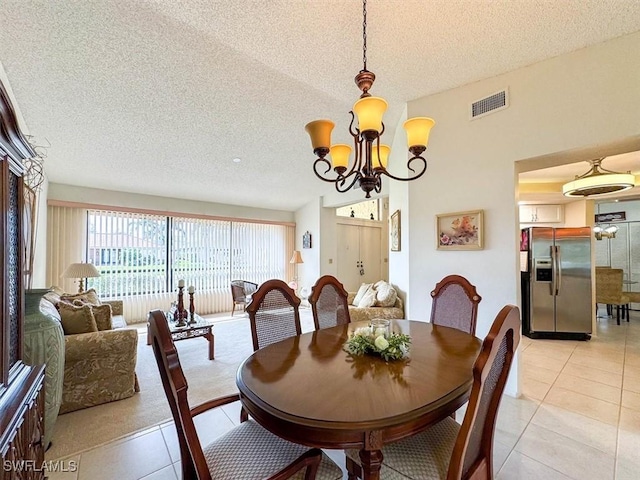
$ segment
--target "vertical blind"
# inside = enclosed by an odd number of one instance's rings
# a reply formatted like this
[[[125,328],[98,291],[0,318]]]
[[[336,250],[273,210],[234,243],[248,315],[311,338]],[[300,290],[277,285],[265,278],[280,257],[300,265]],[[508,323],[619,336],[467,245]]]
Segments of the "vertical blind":
[[[86,286],[95,288],[103,298],[123,298],[127,321],[143,321],[149,311],[156,308],[168,309],[171,301],[175,301],[178,281],[182,278],[187,286],[194,286],[196,311],[201,314],[216,313],[231,309],[230,281],[237,279],[248,280],[259,284],[271,278],[291,279],[292,271],[289,261],[295,242],[295,227],[288,225],[246,222],[227,220],[178,217],[117,211],[94,210],[49,206],[50,261],[59,256],[64,259],[55,261],[57,271],[64,270],[69,263],[80,261],[78,252],[84,250],[86,260],[98,267],[101,277],[88,279]],[[76,233],[60,235],[61,227]],[[52,279],[52,284],[60,284],[59,280]]]

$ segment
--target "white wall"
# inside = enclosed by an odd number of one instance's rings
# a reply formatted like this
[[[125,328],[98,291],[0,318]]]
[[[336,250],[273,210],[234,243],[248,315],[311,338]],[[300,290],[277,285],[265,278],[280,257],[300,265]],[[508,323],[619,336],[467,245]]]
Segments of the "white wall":
[[[320,245],[320,262],[319,266],[318,277],[324,275],[331,275],[337,278],[337,228],[335,208],[331,207],[322,207],[320,213],[320,229],[319,233]]]
[[[388,252],[388,272],[389,282],[395,286],[405,305],[405,318],[412,318],[408,316],[407,298],[410,282],[410,257],[409,216],[410,212],[409,195],[409,182],[400,182],[388,180],[390,194],[388,200],[389,215],[393,214],[396,210],[400,210],[400,251]],[[407,159],[406,134],[401,126],[407,117],[406,107],[396,127],[389,160],[389,169],[406,164]],[[429,150],[425,154],[428,163],[426,177],[431,176]],[[425,182],[424,177],[413,182]],[[415,210],[420,211],[420,206],[415,204]],[[405,168],[401,173],[407,172]]]
[[[296,232],[296,249],[300,250],[303,260],[303,264],[298,265],[298,292],[305,286],[309,294],[311,293],[311,288],[319,276],[320,266],[320,221],[321,199],[318,199],[309,203],[295,212]],[[302,249],[302,235],[308,231],[310,232],[312,241],[310,249]]]
[[[49,183],[46,177],[40,191],[37,194],[37,219],[33,267],[32,288],[36,289],[43,288],[47,288],[51,285],[46,285],[46,264],[47,218],[47,199]]]
[[[581,227],[588,226],[593,227],[594,223],[593,206],[593,200],[581,200],[574,202],[570,202],[564,205],[564,211],[565,219],[564,226],[569,227]]]
[[[294,222],[294,212],[265,209],[172,198],[81,187],[54,183],[50,183],[49,188],[48,199],[54,200],[121,207],[126,208],[136,208],[169,212],[208,215],[235,218],[282,222]]]
[[[419,99],[408,104],[408,116],[432,116],[436,121],[426,153],[430,163],[426,177],[409,184],[409,194],[402,208],[408,211],[409,271],[408,318],[427,319],[430,311],[429,290],[446,274],[459,273],[476,285],[483,299],[479,307],[477,334],[484,337],[500,307],[508,303],[519,304],[519,275],[517,234],[518,230],[516,195],[517,177],[514,162],[581,147],[605,145],[640,134],[640,62],[629,59],[640,59],[640,33],[636,33],[439,94]],[[434,218],[436,214],[475,209],[485,210],[485,250],[479,251],[448,252],[435,250]],[[469,104],[506,87],[510,90],[510,107],[504,110],[473,121],[468,118]],[[518,386],[511,380],[506,391],[516,395]],[[392,281],[396,274],[393,256],[391,262]],[[406,267],[400,264],[400,277]]]

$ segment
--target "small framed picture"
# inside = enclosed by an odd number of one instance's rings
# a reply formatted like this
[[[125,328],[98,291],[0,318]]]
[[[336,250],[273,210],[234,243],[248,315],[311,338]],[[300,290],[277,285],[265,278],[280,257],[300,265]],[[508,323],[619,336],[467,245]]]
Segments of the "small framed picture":
[[[438,250],[478,250],[483,249],[483,210],[476,210],[472,211],[460,212],[436,215],[436,241]]]
[[[308,248],[312,248],[312,239],[311,234],[308,230],[304,235],[303,233],[303,248],[308,249]]]
[[[390,251],[400,251],[401,247],[401,223],[400,210],[396,210],[390,217]]]

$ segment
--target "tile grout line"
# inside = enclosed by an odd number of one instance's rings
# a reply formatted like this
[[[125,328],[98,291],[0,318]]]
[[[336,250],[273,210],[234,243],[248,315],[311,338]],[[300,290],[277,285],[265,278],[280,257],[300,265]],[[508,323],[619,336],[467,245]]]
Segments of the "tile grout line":
[[[564,362],[560,370],[551,384],[549,388],[543,397],[539,402],[533,413],[527,422],[525,427],[522,432],[517,438],[512,448],[501,467],[496,474],[499,474],[502,470],[506,464],[509,458],[515,450],[517,445],[531,424],[533,419],[540,409],[544,403],[545,399],[557,381],[562,372],[569,362],[569,360],[577,348],[577,344],[574,344],[570,354]],[[559,471],[558,470],[549,465],[539,461],[532,458],[527,455],[525,455],[535,461],[555,471]],[[565,438],[576,441],[576,440],[570,438],[565,436]],[[517,453],[524,455],[522,452]],[[543,429],[545,427],[539,426]],[[570,413],[576,413],[575,411]],[[587,446],[589,445],[583,444]],[[562,474],[566,476],[568,475]]]
[[[624,375],[626,367],[627,354],[626,350],[628,342],[628,338],[629,330],[625,324],[625,334],[624,347],[623,352],[624,352],[622,372],[622,378],[620,392],[620,404],[618,410],[618,416],[616,436],[615,463],[614,461],[614,480],[617,478],[618,468],[619,453],[620,443],[620,426],[623,404],[622,406],[623,398],[623,393],[625,384]],[[630,311],[627,314],[627,318],[629,318]]]
[[[501,467],[496,474],[496,475],[500,473],[506,464],[508,460],[511,456],[517,445],[531,424],[533,418],[536,414],[542,405],[548,393],[551,389],[562,371],[568,362],[568,357],[562,368],[554,380],[549,389],[545,394],[542,400],[540,400],[533,413],[527,422],[524,429],[522,431],[518,436],[514,444]],[[550,468],[551,467],[536,460],[537,462],[542,464]],[[574,347],[571,354],[572,354],[576,347],[574,344]],[[521,359],[524,361],[524,358]],[[495,442],[495,435],[494,440]]]

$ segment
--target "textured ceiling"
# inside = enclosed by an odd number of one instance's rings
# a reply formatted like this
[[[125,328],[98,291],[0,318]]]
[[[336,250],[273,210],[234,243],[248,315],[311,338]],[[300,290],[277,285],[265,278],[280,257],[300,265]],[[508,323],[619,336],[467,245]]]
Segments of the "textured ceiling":
[[[0,6],[0,57],[27,125],[37,144],[49,144],[46,170],[52,182],[199,200],[289,210],[294,210],[334,188],[316,179],[311,168],[313,157],[304,125],[315,118],[332,118],[336,123],[334,142],[347,142],[348,111],[359,95],[352,78],[362,67],[362,4],[355,0],[274,0],[257,2],[229,0],[65,1],[3,0]],[[505,72],[596,43],[640,30],[640,3],[636,0],[493,1],[483,0],[370,0],[368,8],[368,68],[378,75],[372,91],[391,103],[385,119],[389,139],[401,116],[405,102]]]

